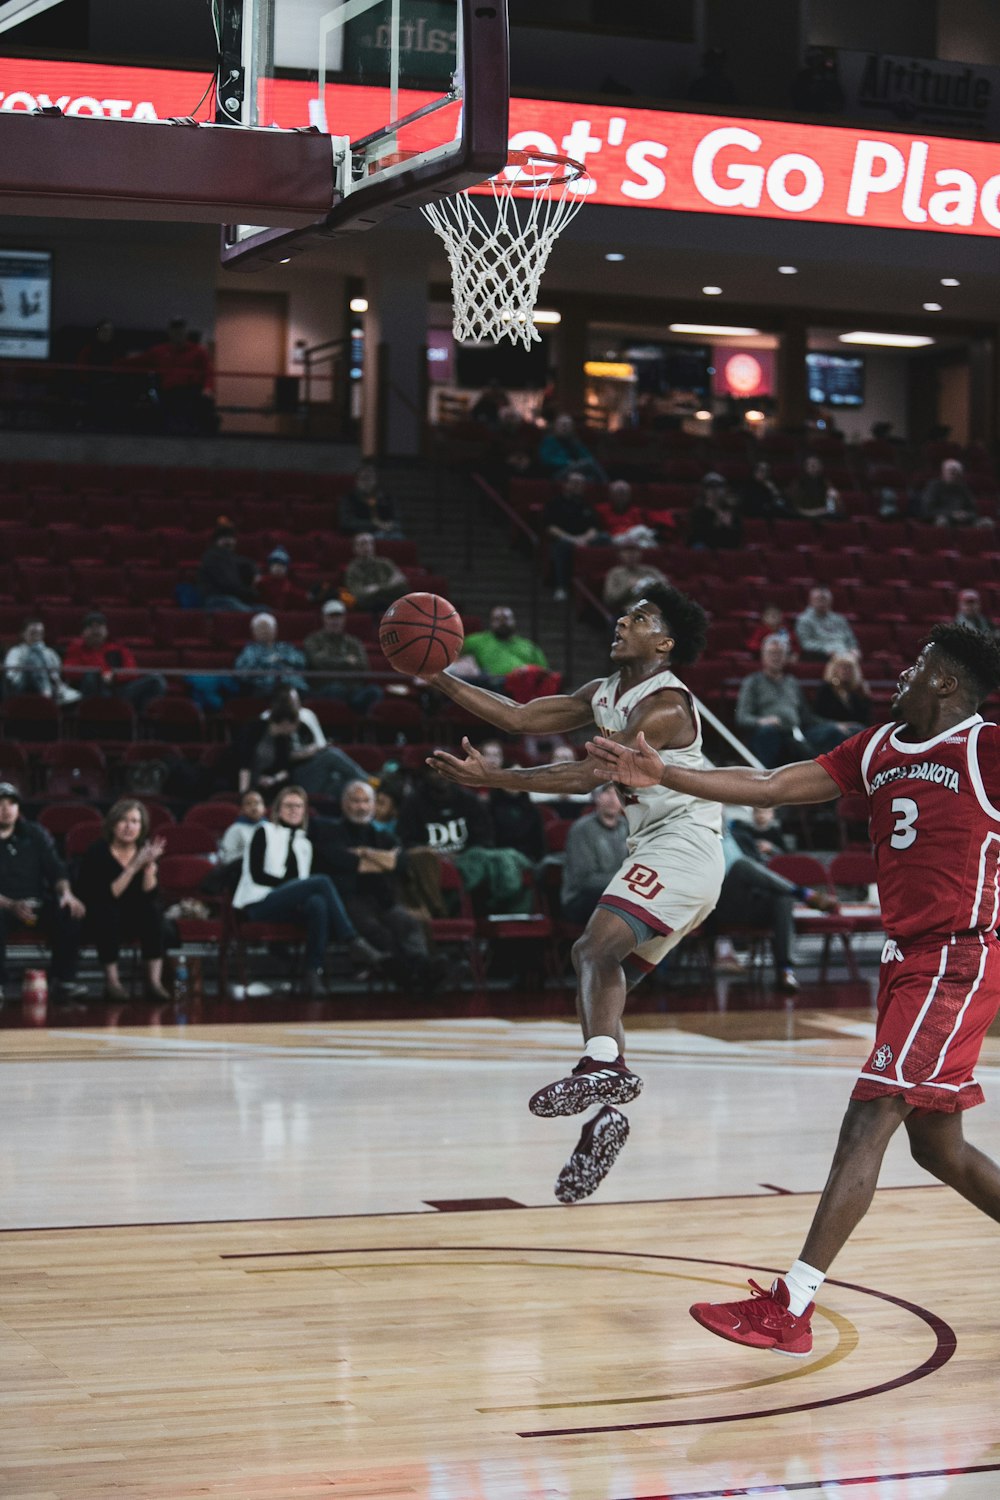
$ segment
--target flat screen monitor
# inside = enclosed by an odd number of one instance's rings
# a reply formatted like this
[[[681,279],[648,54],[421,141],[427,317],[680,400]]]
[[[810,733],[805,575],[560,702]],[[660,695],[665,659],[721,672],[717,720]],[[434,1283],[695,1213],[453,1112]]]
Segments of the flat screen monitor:
[[[50,350],[52,257],[50,252],[0,248],[0,357],[15,359],[48,359]]]
[[[860,407],[864,404],[865,376],[865,356],[825,352],[809,352],[806,357],[809,400],[815,404],[833,408]]]

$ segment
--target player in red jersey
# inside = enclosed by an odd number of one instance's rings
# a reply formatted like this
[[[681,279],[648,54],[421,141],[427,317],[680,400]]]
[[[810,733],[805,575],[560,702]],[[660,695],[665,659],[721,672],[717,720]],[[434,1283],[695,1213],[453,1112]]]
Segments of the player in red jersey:
[[[639,787],[657,783],[710,800],[763,807],[829,801],[842,794],[866,794],[887,940],[882,955],[875,1044],[851,1095],[828,1179],[799,1260],[765,1292],[751,1280],[754,1296],[742,1302],[694,1305],[691,1315],[708,1330],[742,1345],[802,1356],[811,1351],[813,1301],[828,1269],[871,1203],[885,1149],[900,1124],[906,1124],[913,1159],[996,1221],[1000,1219],[1000,1167],[964,1139],[961,1112],[984,1098],[972,1074],[984,1036],[1000,1005],[1000,726],[984,722],[977,708],[1000,683],[1000,645],[961,626],[936,625],[913,666],[901,674],[891,706],[895,722],[864,731],[818,759],[767,771],[742,769],[686,770],[652,756],[640,735],[634,748],[599,737],[587,747],[592,758],[617,783]]]

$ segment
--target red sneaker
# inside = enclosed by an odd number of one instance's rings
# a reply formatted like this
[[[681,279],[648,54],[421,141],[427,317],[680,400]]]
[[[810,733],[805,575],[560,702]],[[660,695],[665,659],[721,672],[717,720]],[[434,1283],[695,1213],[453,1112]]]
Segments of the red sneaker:
[[[699,1303],[690,1308],[691,1316],[709,1331],[725,1339],[747,1346],[798,1357],[806,1356],[812,1351],[813,1342],[810,1318],[816,1304],[810,1303],[801,1315],[793,1315],[789,1310],[789,1292],[784,1279],[776,1278],[767,1292],[751,1279],[749,1284],[753,1291],[753,1298],[721,1304]]]
[[[628,1119],[613,1107],[606,1106],[594,1118],[585,1124],[578,1142],[555,1184],[555,1196],[563,1203],[577,1202],[591,1195],[607,1175],[627,1141],[630,1129]]]
[[[630,1102],[642,1091],[643,1081],[628,1069],[621,1055],[612,1063],[602,1062],[585,1055],[576,1066],[570,1076],[557,1080],[535,1093],[529,1101],[529,1108],[533,1114],[545,1117],[553,1117],[577,1114],[597,1103],[618,1104]]]

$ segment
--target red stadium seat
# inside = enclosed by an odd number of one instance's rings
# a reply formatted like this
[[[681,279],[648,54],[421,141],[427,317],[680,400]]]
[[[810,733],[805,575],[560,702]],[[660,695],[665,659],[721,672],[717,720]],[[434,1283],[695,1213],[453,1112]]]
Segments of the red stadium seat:
[[[218,841],[212,829],[198,824],[185,823],[178,825],[165,825],[158,831],[165,844],[165,853],[172,855],[213,855]]]

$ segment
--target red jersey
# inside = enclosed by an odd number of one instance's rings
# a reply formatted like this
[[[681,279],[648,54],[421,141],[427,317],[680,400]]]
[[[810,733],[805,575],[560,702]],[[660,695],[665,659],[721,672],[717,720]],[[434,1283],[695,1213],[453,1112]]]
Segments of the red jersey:
[[[817,759],[845,794],[864,794],[869,800],[870,826],[885,928],[889,937],[938,939],[953,933],[994,931],[1000,910],[1000,728],[976,714],[927,741],[918,743],[900,738],[900,725],[889,724],[863,731]]]

